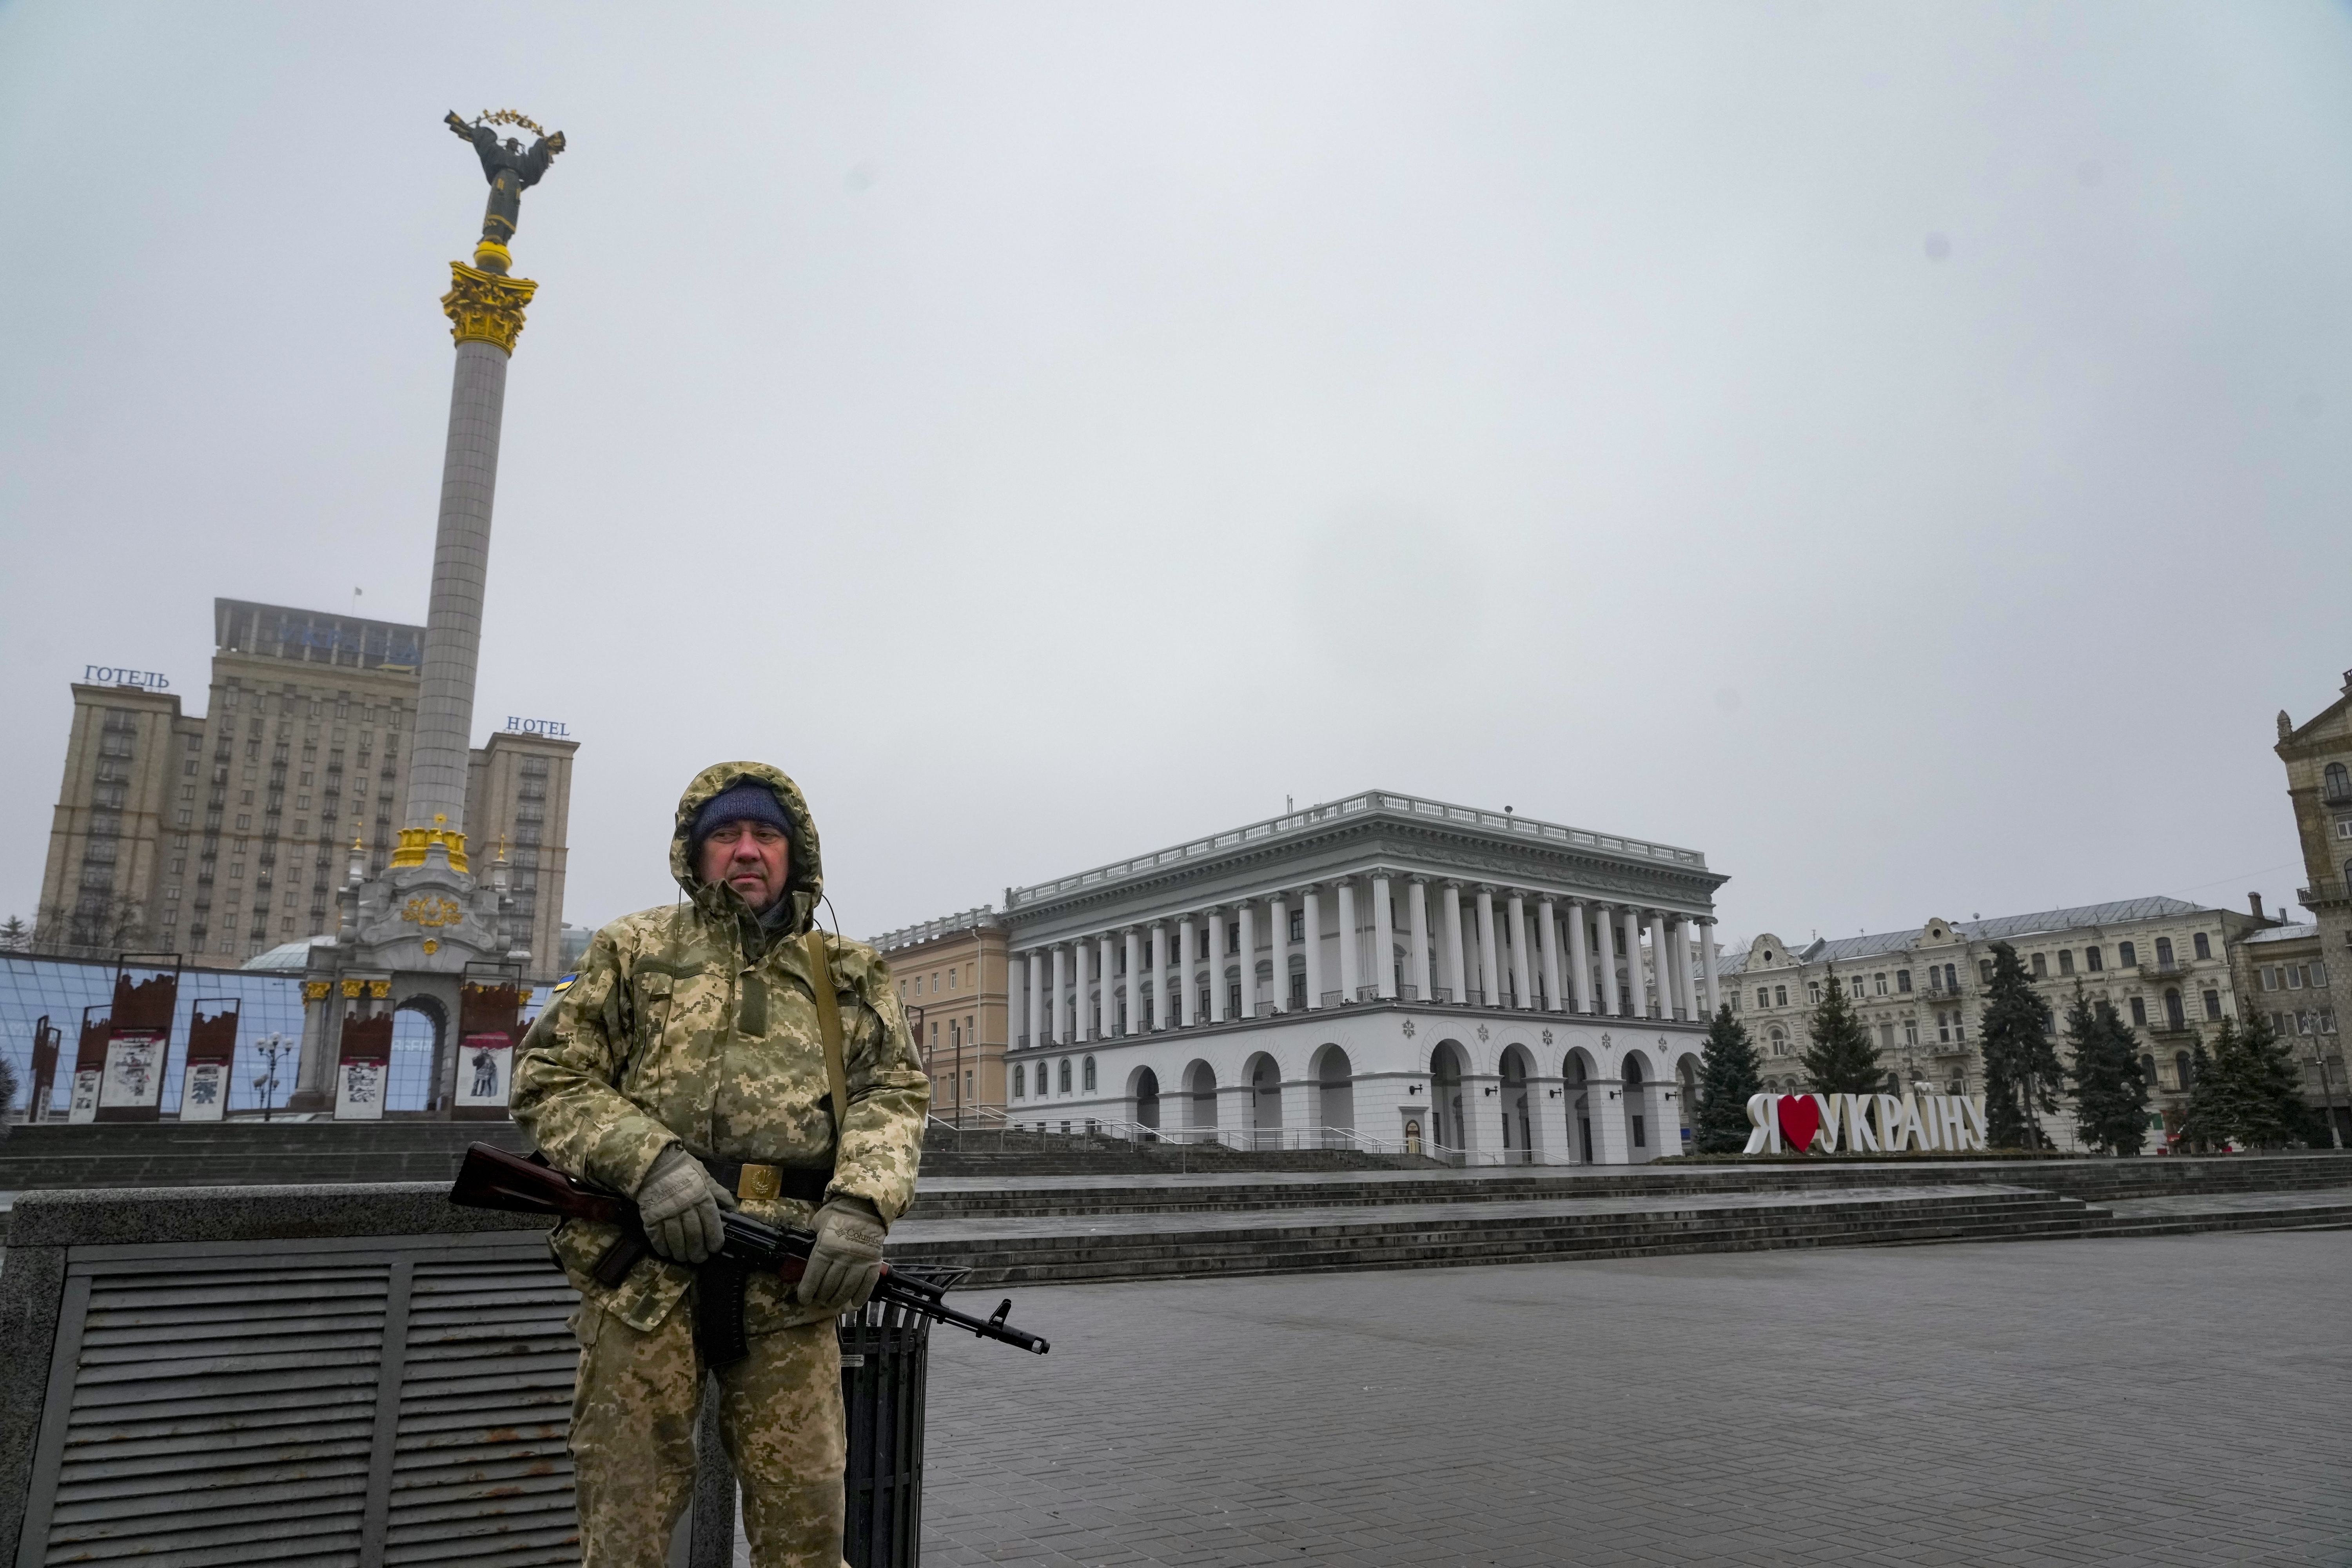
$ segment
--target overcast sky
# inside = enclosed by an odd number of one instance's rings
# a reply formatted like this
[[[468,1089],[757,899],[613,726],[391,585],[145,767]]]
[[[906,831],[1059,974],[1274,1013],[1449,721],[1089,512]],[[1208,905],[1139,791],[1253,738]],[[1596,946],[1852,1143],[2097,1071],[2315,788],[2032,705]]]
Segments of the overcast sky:
[[[87,662],[162,669],[200,707],[217,595],[424,621],[453,353],[436,300],[479,227],[483,177],[440,115],[516,107],[572,144],[523,205],[515,269],[541,284],[509,376],[475,738],[511,713],[563,720],[578,738],[566,918],[588,925],[667,898],[666,820],[687,777],[730,755],[775,761],[808,791],[843,925],[856,935],[1003,899],[1003,889],[1376,784],[1702,848],[1722,873],[1724,934],[1850,932],[2162,892],[2234,905],[2302,884],[2273,722],[2330,702],[2351,659],[2352,11],[2322,4],[754,6],[109,5],[0,7],[0,912],[33,913],[78,675]]]

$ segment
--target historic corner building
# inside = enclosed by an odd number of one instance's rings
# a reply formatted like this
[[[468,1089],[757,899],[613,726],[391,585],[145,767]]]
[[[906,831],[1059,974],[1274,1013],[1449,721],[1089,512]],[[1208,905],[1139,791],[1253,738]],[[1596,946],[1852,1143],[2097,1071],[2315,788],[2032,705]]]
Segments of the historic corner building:
[[[1257,1147],[1368,1146],[1486,1162],[1635,1163],[1681,1150],[1688,1094],[1716,993],[1713,895],[1724,880],[1697,851],[1375,790],[1030,887],[1008,889],[1002,921],[1013,969],[1006,1111],[1013,1124],[1055,1131],[1097,1123]]]
[[[887,957],[932,1082],[931,1115],[958,1126],[981,1116],[994,1124],[1007,1109],[1008,979],[1011,972],[1005,927],[991,909],[984,907],[884,933],[870,942]]]
[[[2352,1105],[2347,1105],[2346,1065],[2336,1022],[2352,1011],[2352,670],[2346,670],[2339,698],[2299,727],[2284,710],[2278,713],[2275,752],[2284,765],[2308,883],[2296,896],[2315,918],[2290,940],[2283,932],[2276,946],[2249,951],[2246,968],[2263,994],[2257,1004],[2271,1013],[2283,1037],[2293,1036],[2308,1100],[2327,1106],[2347,1144],[2352,1144]]]
[[[73,717],[37,919],[37,947],[47,953],[103,957],[149,948],[232,965],[338,931],[338,890],[357,842],[369,876],[385,870],[408,800],[407,749],[415,741],[425,627],[223,598],[214,602],[214,649],[204,717],[184,715],[181,698],[150,672],[91,670],[124,680],[75,682]],[[560,948],[571,773],[576,742],[515,730],[468,751],[465,816],[476,842],[506,858],[510,893],[499,940],[536,956],[540,972],[553,973]]]

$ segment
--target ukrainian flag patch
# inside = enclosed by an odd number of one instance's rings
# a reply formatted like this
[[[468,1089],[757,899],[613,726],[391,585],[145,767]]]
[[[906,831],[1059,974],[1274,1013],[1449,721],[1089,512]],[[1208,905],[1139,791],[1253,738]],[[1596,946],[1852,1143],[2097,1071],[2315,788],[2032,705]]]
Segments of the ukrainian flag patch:
[[[551,994],[560,994],[566,991],[576,982],[578,975],[576,972],[563,976],[552,986]]]

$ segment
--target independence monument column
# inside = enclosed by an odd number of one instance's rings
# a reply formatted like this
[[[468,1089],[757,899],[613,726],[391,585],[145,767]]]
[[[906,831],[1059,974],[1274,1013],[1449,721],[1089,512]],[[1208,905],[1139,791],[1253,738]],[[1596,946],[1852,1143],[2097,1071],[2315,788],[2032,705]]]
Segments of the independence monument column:
[[[425,1100],[428,1110],[458,1118],[503,1118],[507,1067],[529,992],[520,967],[535,956],[512,947],[500,916],[508,902],[504,865],[493,866],[486,885],[469,870],[465,818],[472,716],[507,367],[537,284],[508,276],[521,192],[539,182],[566,142],[510,110],[464,121],[452,112],[445,121],[476,151],[490,189],[473,266],[452,262],[452,288],[440,302],[453,324],[456,361],[404,823],[383,875],[366,878],[363,845],[354,841],[335,941],[310,946],[304,984],[305,1020],[297,1089],[288,1109],[332,1111],[338,1121],[380,1119],[388,1095],[394,1014],[412,1009],[431,1020],[436,1045]],[[498,133],[501,125],[529,130],[539,137],[530,150]],[[463,1053],[474,1069],[461,1089],[457,1068]]]
[[[438,853],[459,874],[468,870],[464,830],[472,715],[507,368],[537,283],[508,276],[521,192],[539,181],[566,142],[511,110],[500,110],[468,124],[452,111],[444,121],[475,149],[491,187],[473,266],[452,262],[453,287],[441,302],[452,323],[457,353],[421,678],[418,719],[411,748],[405,820],[390,863],[395,868],[424,866]],[[500,122],[541,133],[529,151],[496,132]]]

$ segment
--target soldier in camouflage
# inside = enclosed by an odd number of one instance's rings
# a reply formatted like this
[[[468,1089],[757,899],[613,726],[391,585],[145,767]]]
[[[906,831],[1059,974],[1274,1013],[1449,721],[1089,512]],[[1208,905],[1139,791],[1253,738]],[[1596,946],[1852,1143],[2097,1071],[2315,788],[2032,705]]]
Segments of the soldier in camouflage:
[[[912,1202],[929,1088],[882,959],[864,944],[833,940],[830,975],[814,976],[803,940],[823,888],[817,836],[800,791],[779,769],[729,762],[698,773],[677,805],[669,860],[688,900],[616,920],[597,932],[578,971],[535,1025],[518,1055],[510,1100],[515,1119],[554,1167],[636,1199],[653,1249],[614,1289],[598,1286],[589,1272],[618,1233],[610,1226],[567,1221],[551,1247],[585,1300],[576,1320],[582,1354],[571,1431],[583,1563],[590,1568],[659,1568],[692,1491],[694,1429],[707,1373],[692,1327],[696,1269],[720,1244],[720,1208],[818,1233],[808,1270],[797,1286],[755,1274],[745,1304],[750,1355],[719,1370],[720,1433],[741,1485],[746,1534],[761,1568],[835,1568],[840,1562],[845,1443],[834,1318],[866,1299],[878,1279],[882,1233]],[[832,985],[840,1004],[849,1110],[835,1127],[813,984]]]

